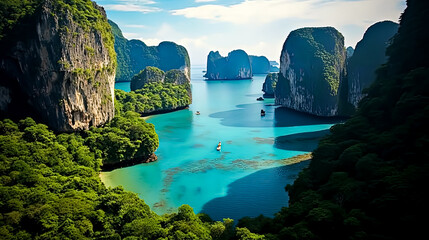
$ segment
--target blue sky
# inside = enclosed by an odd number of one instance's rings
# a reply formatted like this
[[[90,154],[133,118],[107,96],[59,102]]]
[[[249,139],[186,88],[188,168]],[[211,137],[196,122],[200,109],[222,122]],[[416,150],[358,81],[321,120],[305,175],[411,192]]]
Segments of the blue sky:
[[[126,38],[143,40],[147,45],[157,45],[162,41],[173,41],[186,47],[190,55],[191,64],[205,64],[209,51],[218,50],[223,56],[235,49],[243,49],[250,55],[263,55],[272,60],[279,61],[280,53],[284,42],[290,32],[300,27],[312,27],[333,26],[345,36],[345,45],[354,47],[369,26],[379,21],[388,20],[398,22],[400,15],[406,7],[405,0],[98,0],[94,0],[100,5],[104,7],[109,18],[118,24]]]

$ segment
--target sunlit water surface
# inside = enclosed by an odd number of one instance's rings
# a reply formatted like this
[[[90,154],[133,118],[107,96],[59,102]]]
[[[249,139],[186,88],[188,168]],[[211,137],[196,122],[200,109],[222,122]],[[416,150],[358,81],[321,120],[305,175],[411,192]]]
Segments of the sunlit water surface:
[[[215,221],[226,217],[237,219],[246,216],[257,216],[261,214],[271,216],[288,203],[288,196],[284,189],[286,185],[292,183],[302,169],[308,165],[308,161],[286,166],[284,159],[309,152],[317,146],[317,142],[337,120],[318,118],[273,106],[274,100],[255,101],[257,97],[262,96],[261,90],[265,75],[255,75],[252,80],[205,81],[203,77],[203,66],[193,66],[191,78],[193,102],[188,109],[150,117],[147,121],[154,124],[161,143],[157,151],[158,162],[137,165],[102,173],[101,178],[106,185],[111,187],[122,185],[125,189],[136,193],[158,214],[173,212],[183,204],[189,204],[196,213],[201,212],[208,213]],[[116,83],[116,88],[129,91],[129,83]],[[221,151],[215,150],[219,141],[223,142]],[[266,110],[266,116],[260,117],[260,109]],[[201,115],[196,115],[195,111],[200,111]]]

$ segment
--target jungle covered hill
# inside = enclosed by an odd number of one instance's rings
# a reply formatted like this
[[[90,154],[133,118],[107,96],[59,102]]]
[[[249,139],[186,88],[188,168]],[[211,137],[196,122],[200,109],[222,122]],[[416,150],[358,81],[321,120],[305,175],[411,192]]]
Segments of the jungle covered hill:
[[[389,57],[388,62],[377,70],[376,80],[366,92],[368,94],[359,104],[357,112],[353,117],[344,123],[333,126],[330,135],[320,142],[318,147],[313,153],[313,157],[308,168],[304,170],[293,184],[286,187],[290,197],[290,206],[281,210],[274,219],[261,217],[253,219],[247,218],[240,220],[238,226],[245,226],[253,232],[262,234],[271,239],[418,239],[426,234],[425,218],[428,212],[428,194],[426,190],[429,182],[429,125],[429,65],[428,50],[429,33],[426,29],[429,21],[429,1],[407,0],[407,8],[401,18],[399,31],[386,53]]]

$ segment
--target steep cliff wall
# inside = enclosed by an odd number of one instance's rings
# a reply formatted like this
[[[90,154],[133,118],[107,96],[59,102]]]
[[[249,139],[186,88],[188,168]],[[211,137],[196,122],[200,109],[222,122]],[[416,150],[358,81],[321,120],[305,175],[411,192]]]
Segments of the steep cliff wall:
[[[275,102],[280,105],[300,111],[320,116],[333,116],[337,114],[338,102],[338,90],[342,77],[345,72],[346,52],[344,46],[344,37],[335,29],[331,27],[325,27],[321,28],[304,28],[293,31],[290,33],[283,46],[281,57],[279,77],[275,92],[276,96]]]
[[[127,40],[123,35],[117,24],[110,20],[109,23],[112,27],[112,30],[115,37],[115,50],[117,54],[118,65],[117,70],[116,81],[131,81],[131,78],[148,66],[154,66],[164,71],[168,71],[172,69],[178,69],[184,72],[186,76],[190,79],[190,60],[186,48],[173,42],[162,42],[157,46],[148,46],[143,42],[139,40]]]
[[[376,23],[368,28],[361,41],[357,43],[355,50],[352,57],[349,60],[347,68],[348,82],[348,87],[347,91],[348,95],[347,101],[357,107],[358,102],[364,97],[362,90],[370,86],[375,79],[376,75],[375,70],[388,60],[385,53],[391,39],[398,31],[399,24],[389,21],[384,21]]]
[[[232,79],[247,79],[252,77],[252,69],[249,57],[245,51],[241,50],[235,50],[230,52],[227,57],[222,57],[217,50],[216,52],[211,51],[208,56],[207,61],[207,73],[203,76],[211,80]]]
[[[103,8],[88,0],[77,0],[72,2],[57,0],[41,0],[36,7],[9,29],[3,29],[0,47],[0,109],[1,117],[20,118],[24,116],[30,116],[44,122],[57,131],[70,131],[87,129],[91,126],[100,126],[114,117],[114,83],[116,63],[116,56],[113,45],[114,39]]]
[[[249,55],[249,58],[251,63],[252,69],[252,73],[255,74],[266,74],[270,72],[270,68],[271,66],[269,60],[264,56],[257,56]]]

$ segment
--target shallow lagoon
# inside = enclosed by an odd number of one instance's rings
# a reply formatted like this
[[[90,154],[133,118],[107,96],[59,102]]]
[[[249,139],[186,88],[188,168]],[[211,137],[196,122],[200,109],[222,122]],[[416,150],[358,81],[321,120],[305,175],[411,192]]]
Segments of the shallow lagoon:
[[[203,66],[192,67],[192,82],[193,103],[188,109],[150,117],[147,121],[154,124],[160,140],[160,146],[156,153],[159,157],[157,162],[132,166],[102,173],[101,178],[108,187],[121,185],[127,190],[137,193],[158,214],[173,212],[182,204],[189,204],[195,211],[208,213],[215,221],[226,217],[237,219],[246,216],[257,216],[261,214],[271,216],[282,207],[287,205],[288,197],[284,189],[285,185],[292,183],[301,169],[308,165],[308,161],[286,166],[282,159],[288,158],[311,151],[317,144],[317,140],[322,137],[337,119],[318,118],[273,106],[273,98],[262,101],[256,101],[257,97],[262,96],[261,90],[265,75],[255,75],[252,80],[218,81],[205,81],[202,76]],[[115,87],[129,91],[129,83],[118,83]],[[215,151],[218,141],[222,141],[222,151]],[[260,117],[260,109],[266,110],[266,116]],[[200,111],[201,115],[195,115],[195,111]]]

